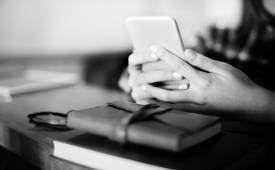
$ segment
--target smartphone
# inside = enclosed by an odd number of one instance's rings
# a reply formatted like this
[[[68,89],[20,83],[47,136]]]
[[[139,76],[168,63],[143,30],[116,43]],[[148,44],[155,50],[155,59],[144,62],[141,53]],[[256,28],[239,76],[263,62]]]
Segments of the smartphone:
[[[128,17],[126,20],[126,26],[133,44],[134,51],[141,52],[148,52],[151,45],[159,45],[167,49],[178,56],[182,56],[184,52],[184,47],[180,32],[176,21],[174,18],[167,16],[136,16],[134,17]]]
[[[145,54],[149,52],[150,45],[159,45],[167,49],[174,54],[181,57],[184,53],[184,47],[180,32],[176,21],[174,18],[167,16],[141,16],[139,17],[128,17],[126,21],[126,25],[132,41],[134,49],[133,50],[137,52],[145,53]],[[179,84],[171,82],[167,83],[168,82],[157,82],[150,84],[159,87],[169,90],[178,90]]]

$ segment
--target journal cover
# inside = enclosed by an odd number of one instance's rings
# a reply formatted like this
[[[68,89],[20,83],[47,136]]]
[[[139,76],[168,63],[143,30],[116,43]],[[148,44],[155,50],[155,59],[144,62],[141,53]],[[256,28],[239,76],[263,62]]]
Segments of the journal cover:
[[[68,127],[78,129],[97,135],[103,136],[120,143],[133,143],[167,150],[177,152],[195,145],[204,141],[212,137],[221,132],[221,120],[217,117],[173,110],[169,108],[154,105],[144,106],[126,101],[120,101],[111,103],[105,106],[100,106],[93,108],[82,110],[74,110],[69,112],[67,122]]]

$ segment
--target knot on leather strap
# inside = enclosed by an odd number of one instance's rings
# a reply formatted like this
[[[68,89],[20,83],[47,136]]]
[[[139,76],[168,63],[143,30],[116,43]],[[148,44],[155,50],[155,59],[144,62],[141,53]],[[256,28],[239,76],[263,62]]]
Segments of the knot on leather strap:
[[[167,107],[162,107],[156,104],[150,104],[144,105],[144,106],[133,103],[127,102],[114,102],[112,103],[108,103],[109,106],[114,108],[128,112],[129,114],[122,118],[120,122],[115,126],[114,131],[111,137],[113,141],[114,140],[122,144],[126,143],[128,138],[128,128],[131,124],[147,119],[156,115],[164,113],[172,109]]]

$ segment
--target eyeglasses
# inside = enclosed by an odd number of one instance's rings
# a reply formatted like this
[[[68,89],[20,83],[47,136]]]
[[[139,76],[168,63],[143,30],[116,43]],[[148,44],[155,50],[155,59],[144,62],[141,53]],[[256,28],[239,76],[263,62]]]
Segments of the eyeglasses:
[[[69,130],[72,128],[68,128],[67,125],[67,114],[55,112],[39,112],[35,113],[32,113],[28,115],[29,121],[31,123],[33,123],[38,126],[43,126],[52,128],[62,130]]]

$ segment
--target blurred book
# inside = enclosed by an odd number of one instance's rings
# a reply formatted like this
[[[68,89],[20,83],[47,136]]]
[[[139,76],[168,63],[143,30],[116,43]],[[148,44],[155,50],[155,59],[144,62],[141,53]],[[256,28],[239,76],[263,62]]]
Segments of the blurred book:
[[[250,169],[264,159],[267,153],[266,146],[257,138],[235,133],[225,132],[197,146],[179,153],[173,153],[141,146],[139,145],[126,145],[122,147],[120,144],[110,141],[106,138],[86,133],[79,134],[68,139],[64,139],[54,140],[54,146],[53,157],[94,169],[109,170],[117,169],[124,170],[135,170],[139,169],[146,170],[182,169],[189,169],[198,170],[202,169],[206,170],[221,169],[232,169],[237,170]]]
[[[0,73],[0,100],[8,102],[12,100],[12,96],[16,95],[21,94],[43,90],[70,85],[77,84],[75,83],[79,82],[79,78],[76,74],[72,73],[66,73],[51,71],[47,71],[31,69],[19,68],[15,68],[17,69],[2,70]]]

